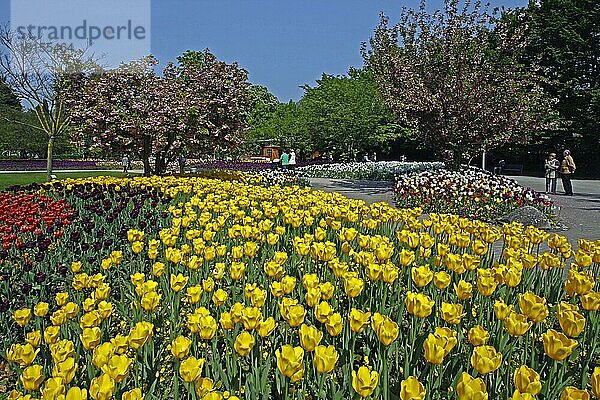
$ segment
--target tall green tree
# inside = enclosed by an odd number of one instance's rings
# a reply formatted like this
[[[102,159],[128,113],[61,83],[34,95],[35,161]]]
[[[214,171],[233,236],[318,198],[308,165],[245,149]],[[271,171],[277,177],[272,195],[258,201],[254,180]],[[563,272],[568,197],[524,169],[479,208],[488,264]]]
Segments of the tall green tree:
[[[543,89],[558,100],[554,106],[566,124],[564,129],[551,137],[551,142],[560,147],[575,146],[582,164],[589,160],[589,166],[599,170],[596,162],[600,146],[600,67],[600,3],[596,0],[544,0],[536,2],[531,0],[527,8],[515,10],[504,16],[519,29],[524,29],[529,39],[523,54],[523,60],[528,67],[539,69],[540,73],[549,78]]]
[[[387,150],[389,144],[406,132],[399,123],[395,115],[389,111],[379,90],[370,72],[360,69],[351,68],[346,76],[335,76],[323,74],[315,87],[304,86],[305,93],[299,104],[301,115],[307,140],[316,150],[329,152],[342,159],[354,159],[367,152]]]
[[[35,124],[36,120],[35,114],[32,110],[24,111],[18,98],[4,81],[0,79],[0,152],[4,156],[17,156],[21,158],[26,158],[32,155],[43,155],[45,148],[45,140],[39,135],[31,134],[32,129],[28,125]]]
[[[416,128],[419,141],[450,161],[455,167],[480,153],[506,144],[527,142],[532,134],[548,127],[552,123],[551,101],[542,88],[542,78],[523,65],[520,59],[521,50],[527,43],[521,29],[509,29],[477,2],[461,5],[459,0],[445,0],[445,9],[427,13],[424,2],[419,10],[403,9],[399,23],[390,27],[387,19],[384,15],[370,42],[370,50],[363,48],[364,59],[378,84],[388,105],[401,120]]]
[[[270,117],[276,110],[279,104],[277,97],[269,91],[267,87],[260,85],[252,84],[248,90],[249,103],[248,118],[248,124],[251,130],[262,122]]]

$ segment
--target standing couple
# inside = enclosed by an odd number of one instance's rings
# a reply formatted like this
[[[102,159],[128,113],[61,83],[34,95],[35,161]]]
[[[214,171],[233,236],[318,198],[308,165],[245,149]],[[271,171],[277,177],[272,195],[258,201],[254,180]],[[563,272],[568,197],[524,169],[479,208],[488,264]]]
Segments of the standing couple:
[[[562,163],[558,160],[555,153],[551,153],[545,161],[546,192],[547,193],[556,194],[556,186],[558,175],[560,174],[565,195],[572,196],[573,194],[571,179],[572,174],[574,174],[576,167],[569,150],[564,150]]]

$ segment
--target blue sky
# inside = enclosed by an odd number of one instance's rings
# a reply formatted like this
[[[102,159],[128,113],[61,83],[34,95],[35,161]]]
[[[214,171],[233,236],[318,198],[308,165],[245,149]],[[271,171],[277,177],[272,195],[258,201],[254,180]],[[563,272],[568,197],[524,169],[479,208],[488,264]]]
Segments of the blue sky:
[[[417,7],[420,0],[182,0],[152,0],[151,35],[151,48],[154,55],[163,62],[173,60],[187,49],[201,50],[208,47],[219,58],[229,62],[236,61],[249,72],[251,81],[268,87],[281,101],[298,100],[303,92],[299,85],[311,84],[323,74],[344,74],[350,66],[362,67],[362,59],[359,52],[361,42],[368,40],[379,20],[378,14],[383,11],[395,22],[402,6]],[[491,5],[497,7],[514,7],[527,5],[527,0],[492,0]],[[10,0],[0,0],[0,21],[9,21],[10,9]],[[444,3],[440,0],[429,0],[427,7],[431,9],[438,8]]]

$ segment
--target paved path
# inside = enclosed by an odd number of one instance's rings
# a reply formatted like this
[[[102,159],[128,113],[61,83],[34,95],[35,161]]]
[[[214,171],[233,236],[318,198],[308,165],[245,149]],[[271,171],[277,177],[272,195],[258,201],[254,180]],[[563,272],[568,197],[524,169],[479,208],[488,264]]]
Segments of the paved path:
[[[600,239],[600,180],[589,180],[583,181],[573,180],[574,196],[565,196],[561,195],[551,196],[558,208],[557,213],[560,220],[567,229],[559,233],[566,235],[571,243],[575,244],[579,238],[594,239]],[[357,181],[337,179],[313,178],[309,180],[313,188],[328,191],[335,191],[351,198],[364,200],[368,203],[379,202],[383,201],[393,205],[392,182]],[[519,176],[514,178],[522,185],[540,191],[545,191],[545,180],[541,178]],[[559,181],[559,193],[563,192]]]

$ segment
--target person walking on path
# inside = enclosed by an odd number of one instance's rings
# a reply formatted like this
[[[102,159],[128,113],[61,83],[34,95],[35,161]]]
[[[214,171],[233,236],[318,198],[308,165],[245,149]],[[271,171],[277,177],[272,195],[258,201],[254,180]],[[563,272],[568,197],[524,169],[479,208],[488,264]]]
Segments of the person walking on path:
[[[129,166],[130,160],[129,162],[129,157],[126,155],[124,155],[122,159],[123,172],[126,173],[128,172]]]
[[[286,150],[284,150],[282,154],[280,159],[281,161],[281,166],[284,168],[288,168],[289,164],[289,159],[290,157]]]
[[[292,168],[294,168],[296,164],[296,155],[294,150],[291,150],[289,158],[289,166]]]
[[[179,170],[180,174],[184,174],[185,170],[185,168],[186,158],[182,155],[181,155],[178,160],[179,166]]]
[[[562,161],[560,170],[563,187],[565,191],[565,195],[572,196],[573,192],[571,180],[571,176],[575,173],[576,167],[575,163],[571,155],[569,150],[565,150],[563,154],[564,156]]]
[[[545,161],[545,167],[546,189],[546,193],[556,194],[556,188],[557,182],[558,172],[560,168],[560,164],[556,157],[556,153],[550,153],[548,158]]]

